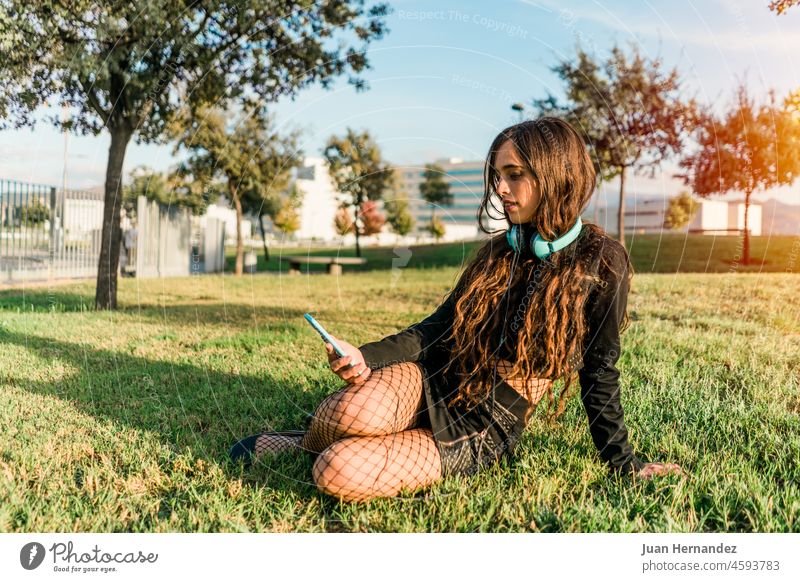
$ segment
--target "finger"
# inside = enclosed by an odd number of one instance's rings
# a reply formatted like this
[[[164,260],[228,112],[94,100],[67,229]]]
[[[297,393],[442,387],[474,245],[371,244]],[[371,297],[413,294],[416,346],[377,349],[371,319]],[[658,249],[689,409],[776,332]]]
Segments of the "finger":
[[[326,342],[325,344],[325,348],[328,354],[330,354],[334,352],[333,347],[331,343]]]
[[[346,380],[350,381],[360,375],[360,369],[358,369],[362,367],[362,364],[358,364],[353,366],[346,366],[342,372],[341,377]]]
[[[336,359],[331,362],[331,368],[335,373],[347,368],[346,367],[349,363],[351,359],[349,355],[341,358]]]
[[[349,382],[355,383],[360,381],[366,367],[363,363],[359,363],[353,368],[348,369],[343,373],[341,377]]]

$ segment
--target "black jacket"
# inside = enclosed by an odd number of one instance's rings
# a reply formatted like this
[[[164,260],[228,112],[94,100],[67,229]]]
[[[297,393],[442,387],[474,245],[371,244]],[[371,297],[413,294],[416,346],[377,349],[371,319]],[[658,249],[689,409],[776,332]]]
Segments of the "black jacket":
[[[619,327],[626,309],[629,284],[626,271],[627,256],[618,242],[604,246],[604,257],[621,276],[616,276],[609,269],[600,269],[599,274],[605,285],[597,283],[586,301],[586,319],[588,328],[582,357],[576,357],[583,404],[587,414],[591,436],[600,456],[612,471],[628,472],[640,469],[644,464],[634,453],[629,443],[620,398],[619,371],[615,366],[620,354]],[[430,316],[406,329],[377,341],[364,344],[359,348],[369,368],[376,369],[396,363],[447,359],[449,351],[446,341],[453,321],[456,292],[452,290],[445,300]]]

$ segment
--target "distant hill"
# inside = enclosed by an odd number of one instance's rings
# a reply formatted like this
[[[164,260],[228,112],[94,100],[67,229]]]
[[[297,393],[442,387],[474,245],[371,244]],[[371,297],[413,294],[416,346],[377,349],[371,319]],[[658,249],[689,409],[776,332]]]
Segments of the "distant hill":
[[[762,203],[762,234],[800,235],[800,205],[791,205],[780,202],[774,199],[770,199]]]

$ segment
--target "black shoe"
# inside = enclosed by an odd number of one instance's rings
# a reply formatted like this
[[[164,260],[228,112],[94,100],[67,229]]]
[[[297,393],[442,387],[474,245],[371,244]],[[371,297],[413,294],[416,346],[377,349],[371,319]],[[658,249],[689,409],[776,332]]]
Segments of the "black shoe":
[[[288,430],[286,431],[269,431],[249,436],[239,441],[230,448],[229,455],[230,459],[234,462],[242,460],[247,468],[252,465],[252,458],[256,452],[256,445],[257,439],[263,435],[284,436],[303,436],[307,432],[303,430]]]

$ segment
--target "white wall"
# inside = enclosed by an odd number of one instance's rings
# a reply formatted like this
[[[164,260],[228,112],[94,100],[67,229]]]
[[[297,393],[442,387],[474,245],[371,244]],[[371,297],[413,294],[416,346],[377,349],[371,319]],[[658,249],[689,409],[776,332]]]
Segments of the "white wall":
[[[338,208],[338,193],[328,173],[327,163],[323,158],[313,157],[305,157],[303,167],[298,170],[297,185],[304,194],[302,203],[299,209],[300,221],[300,228],[295,234],[295,238],[310,240],[315,238],[327,241],[333,241],[339,238],[335,231],[333,222],[335,214]]]

